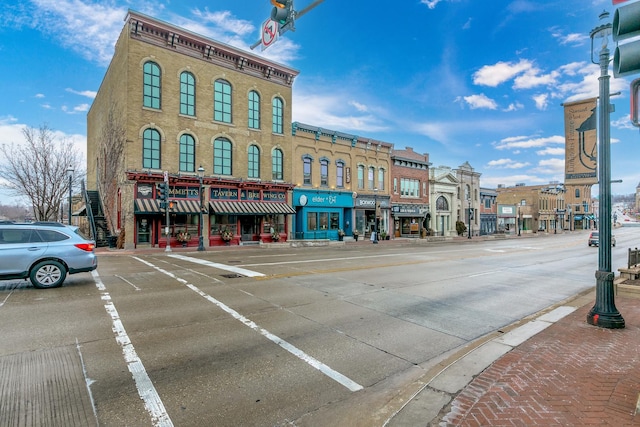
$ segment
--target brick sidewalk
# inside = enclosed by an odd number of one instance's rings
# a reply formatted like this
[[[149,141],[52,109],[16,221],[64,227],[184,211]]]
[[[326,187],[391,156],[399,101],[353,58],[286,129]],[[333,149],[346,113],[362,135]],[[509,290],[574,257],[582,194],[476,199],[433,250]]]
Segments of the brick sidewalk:
[[[599,328],[586,324],[586,317],[593,304],[588,304],[525,342],[498,360],[470,383],[452,402],[449,413],[441,419],[440,426],[586,426],[590,425],[609,426],[640,426],[640,413],[635,414],[640,391],[640,298],[624,298],[617,296],[616,306],[625,320],[625,328],[616,330]]]

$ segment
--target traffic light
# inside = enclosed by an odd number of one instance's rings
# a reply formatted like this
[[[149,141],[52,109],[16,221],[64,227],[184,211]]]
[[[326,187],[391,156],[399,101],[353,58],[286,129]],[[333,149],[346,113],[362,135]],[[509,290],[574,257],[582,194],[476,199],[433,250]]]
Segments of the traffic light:
[[[294,24],[295,18],[295,12],[293,8],[293,0],[271,0],[271,3],[275,6],[272,10],[271,17],[272,20],[278,22],[279,26],[279,33],[281,33],[288,29],[295,30]]]
[[[164,182],[161,183],[156,186],[157,198],[161,201],[161,205],[164,204],[165,206],[168,199],[169,188],[168,183]]]
[[[613,66],[614,77],[620,77],[636,73],[640,73],[640,2],[635,2],[619,8],[615,11],[612,30],[614,41],[624,40],[636,37],[637,39],[623,44],[618,44],[615,50]]]

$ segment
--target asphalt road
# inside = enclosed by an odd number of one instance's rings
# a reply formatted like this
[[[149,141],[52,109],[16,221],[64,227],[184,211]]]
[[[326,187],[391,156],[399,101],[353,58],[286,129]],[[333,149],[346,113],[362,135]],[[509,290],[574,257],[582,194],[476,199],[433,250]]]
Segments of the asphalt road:
[[[13,425],[39,425],[38,419],[57,418],[51,425],[288,426],[382,425],[406,399],[408,387],[461,347],[594,286],[598,249],[587,246],[588,231],[563,234],[484,241],[476,240],[440,243],[408,241],[307,248],[223,248],[201,252],[112,253],[99,257],[99,271],[70,276],[61,289],[39,290],[22,281],[0,282],[0,321],[3,339],[0,343],[1,400],[13,403],[0,407],[0,420]],[[625,264],[627,248],[637,246],[640,227],[614,230],[618,243],[613,250],[613,271]]]

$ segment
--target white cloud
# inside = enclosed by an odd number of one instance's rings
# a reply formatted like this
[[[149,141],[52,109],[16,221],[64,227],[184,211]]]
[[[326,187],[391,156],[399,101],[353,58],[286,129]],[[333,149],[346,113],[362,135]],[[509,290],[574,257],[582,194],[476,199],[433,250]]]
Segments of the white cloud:
[[[555,136],[539,138],[535,138],[520,136],[518,137],[511,137],[502,139],[500,142],[493,144],[496,149],[500,150],[509,149],[507,150],[517,149],[521,149],[543,147],[553,144],[564,144],[565,140],[564,136]]]
[[[66,91],[77,95],[84,96],[88,98],[94,99],[98,92],[94,91],[86,90],[82,91],[78,91],[67,87]]]
[[[564,155],[565,153],[565,148],[561,147],[548,147],[544,149],[536,151],[536,154],[541,156],[548,155]]]
[[[493,65],[485,65],[473,74],[473,79],[474,84],[495,87],[511,79],[517,75],[531,69],[533,64],[530,61],[521,59],[518,63],[508,62],[499,62]]]
[[[469,105],[471,109],[479,109],[481,108],[494,110],[497,109],[497,103],[493,100],[489,98],[484,94],[477,95],[472,95],[463,97],[464,101]]]
[[[531,165],[527,162],[518,162],[508,158],[504,159],[492,160],[487,163],[487,167],[491,169],[491,168],[504,169],[518,169]]]
[[[361,110],[362,104],[346,102],[340,96],[326,95],[304,94],[299,91],[293,94],[293,121],[305,123],[342,131],[346,132],[361,133],[368,133],[384,131],[389,129],[381,119],[367,109]],[[355,108],[345,108],[346,105]]]
[[[427,5],[428,8],[430,9],[434,9],[438,3],[439,3],[443,0],[420,0],[420,3]]]
[[[537,94],[539,95],[534,95],[532,98],[534,101],[537,109],[541,110],[545,110],[547,108],[548,104],[548,94]]]
[[[524,108],[524,105],[519,102],[514,102],[516,103],[512,103],[506,108],[502,110],[506,112],[507,112],[520,110]]]

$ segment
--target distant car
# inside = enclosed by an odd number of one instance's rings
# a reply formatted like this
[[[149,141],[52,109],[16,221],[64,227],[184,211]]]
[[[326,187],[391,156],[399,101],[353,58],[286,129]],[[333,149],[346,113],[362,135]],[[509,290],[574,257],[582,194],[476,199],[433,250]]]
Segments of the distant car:
[[[2,222],[0,226],[0,280],[29,279],[35,288],[54,288],[62,285],[68,274],[93,271],[97,268],[97,259],[94,251],[95,247],[95,242],[82,236],[78,227],[54,222],[42,222],[24,223]]]
[[[599,244],[599,233],[598,231],[594,231],[590,233],[588,241],[588,246],[598,246]],[[616,239],[614,235],[612,235],[611,238],[611,244],[614,248],[616,245]]]

